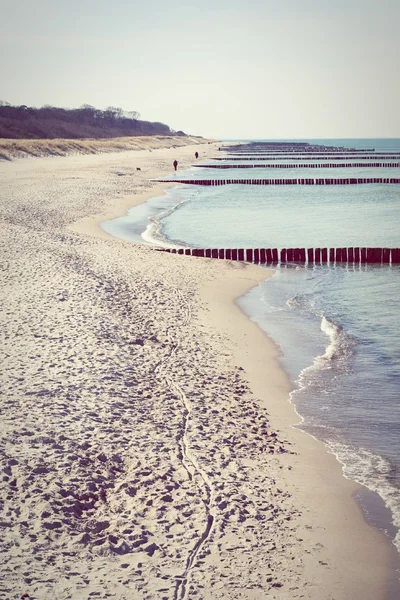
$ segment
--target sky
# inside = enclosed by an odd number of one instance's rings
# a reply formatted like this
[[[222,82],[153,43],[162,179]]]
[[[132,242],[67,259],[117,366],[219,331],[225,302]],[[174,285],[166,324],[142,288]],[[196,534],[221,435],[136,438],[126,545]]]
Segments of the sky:
[[[15,105],[77,107],[87,103],[103,109],[110,105],[138,111],[143,119],[164,122],[174,129],[196,135],[225,139],[400,137],[400,0],[394,0],[120,0],[0,0],[0,99]]]

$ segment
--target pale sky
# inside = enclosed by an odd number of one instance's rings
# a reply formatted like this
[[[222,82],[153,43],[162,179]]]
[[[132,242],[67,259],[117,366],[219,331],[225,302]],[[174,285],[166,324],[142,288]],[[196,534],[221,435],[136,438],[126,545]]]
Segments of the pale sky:
[[[160,121],[191,134],[221,138],[283,138],[400,137],[400,0],[142,0],[67,0],[0,0],[0,99],[15,104],[75,107],[87,103],[103,109],[110,105],[138,111],[143,119]]]

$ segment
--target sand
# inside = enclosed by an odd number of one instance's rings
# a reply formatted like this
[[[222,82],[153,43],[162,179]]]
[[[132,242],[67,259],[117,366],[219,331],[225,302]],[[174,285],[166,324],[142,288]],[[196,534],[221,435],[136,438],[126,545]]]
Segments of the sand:
[[[386,537],[365,523],[360,509],[352,496],[359,487],[343,478],[339,464],[316,440],[291,426],[300,420],[288,400],[290,383],[278,363],[278,349],[240,311],[233,300],[272,273],[255,266],[172,255],[109,237],[98,224],[161,191],[149,178],[169,174],[175,157],[183,168],[191,163],[196,148],[204,159],[216,151],[211,145],[94,155],[14,161],[0,164],[2,386],[0,436],[2,483],[0,490],[0,599],[20,598],[24,593],[38,600],[99,598],[180,600],[265,599],[378,600],[385,597],[394,551]]]

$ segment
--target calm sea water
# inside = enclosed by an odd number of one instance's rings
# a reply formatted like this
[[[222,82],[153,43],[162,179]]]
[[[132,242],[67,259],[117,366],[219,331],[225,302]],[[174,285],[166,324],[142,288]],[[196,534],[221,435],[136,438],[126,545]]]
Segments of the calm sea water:
[[[398,305],[400,297],[400,266],[318,266],[311,268],[296,267],[277,268],[274,276],[254,289],[239,301],[241,308],[262,327],[281,349],[283,365],[293,383],[291,398],[303,420],[301,427],[324,442],[342,463],[345,475],[363,484],[381,497],[390,513],[372,514],[371,519],[388,532],[400,550],[400,357],[400,321],[398,317]],[[166,194],[130,211],[128,216],[102,224],[107,231],[125,239],[150,243],[207,247],[291,247],[400,246],[400,185],[314,186],[235,186],[207,187],[182,185],[169,189]],[[374,168],[318,169],[202,169],[189,166],[187,170],[178,172],[179,177],[195,178],[342,177],[400,177],[400,169]],[[374,148],[378,151],[400,151],[400,140],[317,140],[322,144],[361,148]]]

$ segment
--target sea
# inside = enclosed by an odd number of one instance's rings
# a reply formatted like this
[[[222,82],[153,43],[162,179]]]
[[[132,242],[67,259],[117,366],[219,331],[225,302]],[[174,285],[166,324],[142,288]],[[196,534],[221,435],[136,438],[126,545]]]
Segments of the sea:
[[[264,330],[280,349],[282,366],[290,377],[293,388],[290,398],[301,418],[300,427],[323,442],[342,464],[344,476],[366,486],[357,496],[368,521],[385,532],[400,552],[400,265],[369,265],[332,263],[307,266],[288,264],[274,266],[274,275],[238,300],[240,308]],[[126,216],[103,223],[102,227],[116,237],[159,246],[217,248],[400,247],[400,184],[376,184],[325,186],[290,185],[280,186],[226,185],[217,187],[180,184],[167,189],[166,193],[130,210]],[[215,179],[347,177],[400,177],[400,167],[364,167],[369,162],[400,163],[400,157],[387,159],[345,158],[335,162],[364,163],[354,168],[324,168],[324,164],[334,162],[328,157],[321,161],[311,156],[296,162],[321,164],[318,168],[270,168],[264,155],[247,161],[253,167],[218,169],[219,160],[195,161],[181,166],[168,179]],[[328,146],[361,149],[373,148],[377,152],[400,152],[400,139],[311,139],[294,141]],[[224,141],[215,157],[228,156],[229,141]],[[293,157],[283,157],[273,162],[293,164]],[[253,140],[283,142],[292,140]]]

